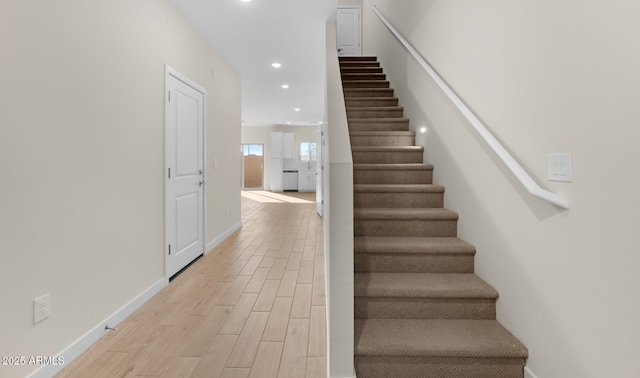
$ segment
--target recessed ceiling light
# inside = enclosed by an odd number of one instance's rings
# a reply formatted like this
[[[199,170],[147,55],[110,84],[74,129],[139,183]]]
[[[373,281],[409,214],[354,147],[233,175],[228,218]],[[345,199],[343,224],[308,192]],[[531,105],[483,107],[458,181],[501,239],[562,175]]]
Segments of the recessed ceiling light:
[[[283,84],[280,86],[284,89],[288,89],[289,87],[289,85],[287,84]]]
[[[298,112],[302,109],[298,108],[293,109],[297,112]]]
[[[277,62],[275,62],[270,65],[274,68],[278,68],[282,67],[282,64]]]
[[[239,0],[242,2],[249,2],[253,0],[251,0]]]

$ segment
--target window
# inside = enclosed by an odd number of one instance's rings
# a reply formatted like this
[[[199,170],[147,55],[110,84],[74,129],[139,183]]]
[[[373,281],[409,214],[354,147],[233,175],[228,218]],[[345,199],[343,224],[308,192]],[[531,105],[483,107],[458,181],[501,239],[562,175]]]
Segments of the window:
[[[243,152],[244,156],[248,156],[252,155],[257,156],[263,156],[263,145],[261,144],[243,144]]]
[[[300,161],[315,161],[317,160],[317,156],[316,143],[314,142],[302,142],[300,143],[299,144],[299,153]]]

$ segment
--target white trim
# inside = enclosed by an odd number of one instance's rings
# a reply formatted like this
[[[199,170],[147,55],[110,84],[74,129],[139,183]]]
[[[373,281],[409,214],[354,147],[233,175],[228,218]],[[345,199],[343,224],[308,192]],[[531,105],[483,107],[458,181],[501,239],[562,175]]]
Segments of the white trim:
[[[220,244],[226,239],[233,233],[242,227],[242,222],[239,222],[239,223],[233,226],[213,240],[211,242],[207,243],[205,250],[205,255],[207,254],[214,248]]]
[[[64,365],[47,365],[43,366],[32,373],[27,377],[34,378],[44,378],[51,377],[59,372],[106,334],[111,331],[106,330],[105,326],[115,327],[159,292],[166,286],[166,280],[163,278],[141,293],[77,340],[63,350],[57,355],[64,357]]]
[[[525,367],[524,370],[524,378],[537,378],[537,376],[531,372],[531,370],[527,367]]]
[[[556,194],[540,187],[524,169],[513,157],[466,105],[454,92],[431,66],[388,21],[378,10],[374,4],[373,10],[383,23],[401,43],[405,48],[430,76],[450,100],[498,156],[530,194],[534,196],[547,201],[561,208],[569,209],[569,202],[557,194]]]
[[[165,65],[165,78],[167,74],[181,81],[189,86],[190,86],[205,95],[206,95],[206,89],[203,87],[199,85],[178,71],[174,69],[168,65]]]

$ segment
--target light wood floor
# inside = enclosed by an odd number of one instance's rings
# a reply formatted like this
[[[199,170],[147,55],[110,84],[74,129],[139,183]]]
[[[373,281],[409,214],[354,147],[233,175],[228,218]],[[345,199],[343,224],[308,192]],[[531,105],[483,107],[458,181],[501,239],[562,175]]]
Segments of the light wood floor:
[[[109,333],[62,371],[57,377],[261,377],[326,377],[326,333],[322,219],[316,214],[314,202],[302,203],[298,199],[314,200],[314,194],[291,194],[295,203],[263,201],[242,197],[243,227],[171,282],[167,287]]]

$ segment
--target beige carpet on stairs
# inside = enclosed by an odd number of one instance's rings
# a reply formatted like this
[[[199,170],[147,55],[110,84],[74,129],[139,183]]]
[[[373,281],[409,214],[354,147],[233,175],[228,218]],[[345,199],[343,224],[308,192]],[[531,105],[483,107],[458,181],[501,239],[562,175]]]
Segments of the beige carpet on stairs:
[[[354,165],[355,331],[355,365],[358,378],[453,378],[522,378],[528,354],[527,348],[495,320],[498,292],[474,273],[474,257],[476,250],[472,245],[457,238],[458,214],[443,207],[445,188],[432,183],[434,166],[423,162],[423,148],[415,145],[415,136],[387,78],[375,57],[340,57],[340,63]]]

